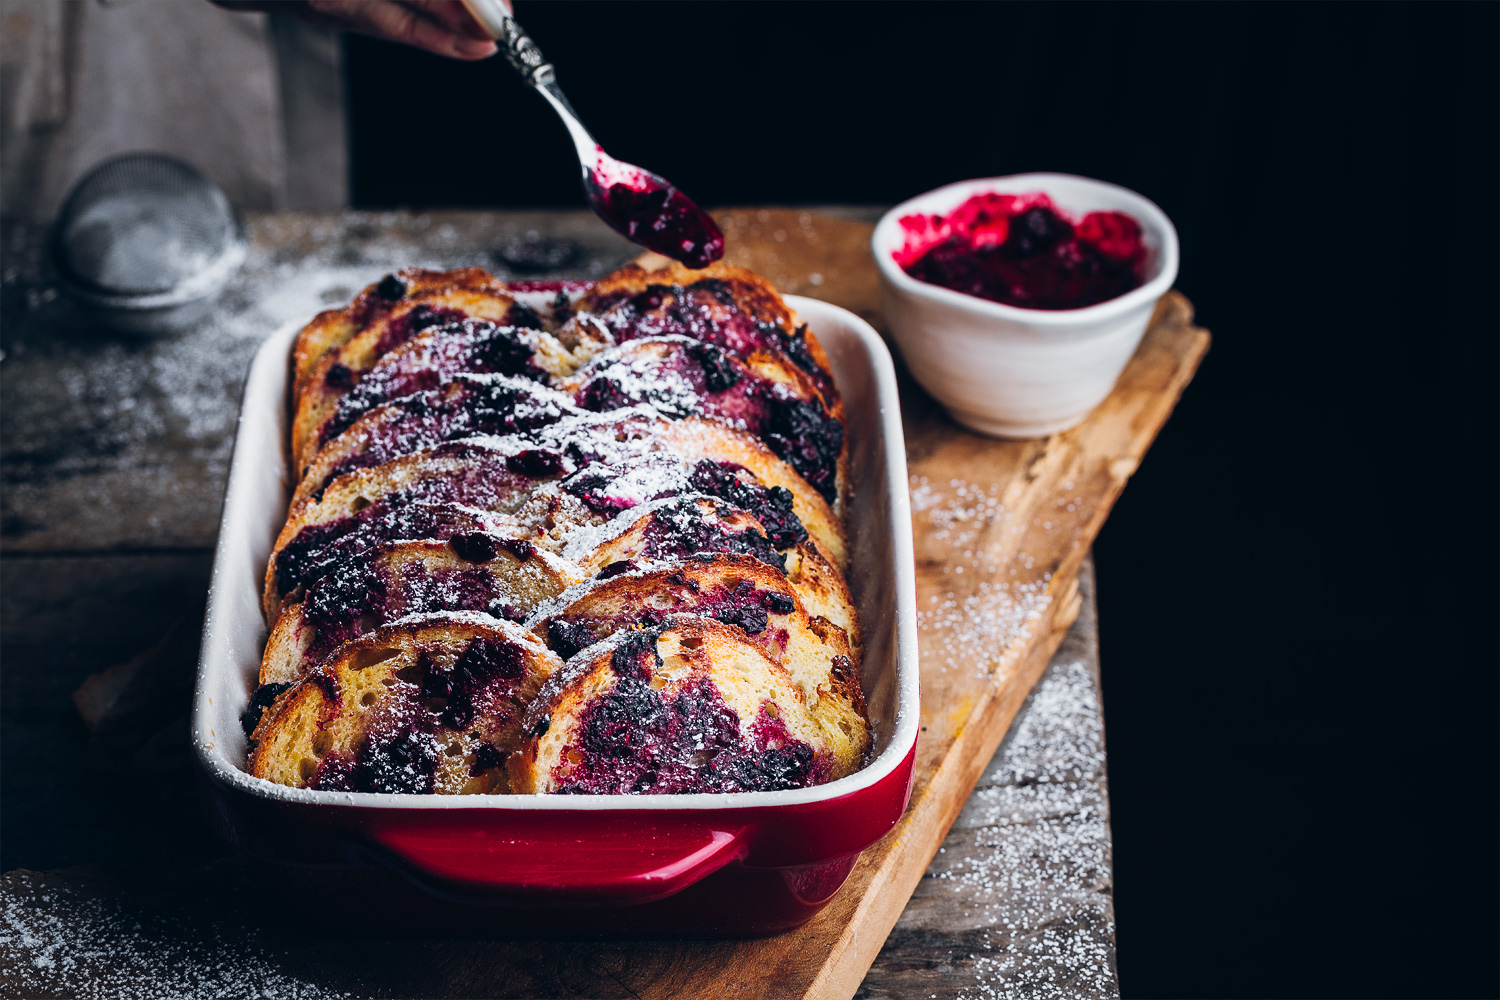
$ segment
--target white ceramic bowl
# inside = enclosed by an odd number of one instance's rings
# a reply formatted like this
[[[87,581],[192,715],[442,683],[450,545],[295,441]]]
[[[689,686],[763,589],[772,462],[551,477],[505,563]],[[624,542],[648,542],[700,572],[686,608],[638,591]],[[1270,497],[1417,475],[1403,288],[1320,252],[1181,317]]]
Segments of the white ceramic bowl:
[[[872,240],[890,330],[911,373],[961,424],[988,435],[1011,438],[1040,437],[1077,425],[1106,397],[1140,341],[1158,299],[1176,280],[1179,258],[1178,238],[1171,222],[1152,201],[1119,186],[1077,176],[1052,173],[1033,173],[957,182],[906,201],[882,216]],[[1078,310],[1038,310],[1004,305],[917,280],[903,271],[893,258],[906,239],[899,219],[912,214],[947,215],[973,195],[990,192],[1022,194],[1044,191],[1061,211],[1077,218],[1091,211],[1122,211],[1140,222],[1147,251],[1144,284],[1122,296]]]

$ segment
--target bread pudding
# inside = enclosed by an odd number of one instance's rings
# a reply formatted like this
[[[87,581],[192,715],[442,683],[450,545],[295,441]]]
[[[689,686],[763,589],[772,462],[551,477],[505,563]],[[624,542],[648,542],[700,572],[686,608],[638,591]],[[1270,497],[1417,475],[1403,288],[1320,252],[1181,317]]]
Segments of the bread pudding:
[[[860,622],[842,572],[848,549],[841,517],[848,477],[843,405],[821,345],[765,280],[722,262],[700,270],[627,268],[544,302],[477,269],[395,272],[361,292],[348,307],[319,314],[293,346],[292,503],[266,569],[263,606],[270,628],[257,686],[242,721],[251,739],[250,773],[289,786],[346,791],[425,793],[679,794],[799,788],[836,779],[862,767],[872,742],[860,679]]]

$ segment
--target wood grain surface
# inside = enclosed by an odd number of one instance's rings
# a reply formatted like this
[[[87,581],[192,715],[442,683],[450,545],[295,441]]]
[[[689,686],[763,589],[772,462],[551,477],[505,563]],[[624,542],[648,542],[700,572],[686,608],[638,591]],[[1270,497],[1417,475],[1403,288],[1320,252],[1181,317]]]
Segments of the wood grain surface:
[[[1162,300],[1147,336],[1110,399],[1080,428],[1036,442],[998,442],[961,431],[915,386],[904,382],[902,402],[913,487],[921,624],[923,725],[912,805],[894,833],[864,855],[842,892],[810,925],[775,938],[740,942],[646,942],[625,946],[494,942],[482,971],[448,950],[453,975],[384,982],[353,970],[330,981],[369,995],[411,995],[828,997],[853,996],[1012,721],[1082,606],[1077,582],[1089,545],[1207,348],[1208,334],[1192,325],[1191,306],[1175,292]],[[41,656],[56,648],[118,646],[127,656],[150,643],[80,630],[46,617],[49,608],[80,607],[74,588],[87,589],[99,571],[134,558],[172,601],[133,600],[161,629],[184,613],[212,542],[239,378],[259,338],[280,322],[346,295],[383,263],[495,264],[472,253],[513,237],[518,223],[477,215],[386,218],[266,217],[255,221],[257,245],[231,326],[210,344],[179,348],[125,344],[86,332],[59,339],[68,322],[41,309],[21,338],[7,342],[6,393],[23,407],[5,414],[6,499],[4,549],[9,613],[40,614],[19,628],[21,648]],[[845,306],[882,328],[867,221],[794,210],[752,209],[723,213],[730,259],[772,278],[783,291],[815,296]],[[571,217],[564,228],[583,247],[572,273],[588,277],[625,260],[629,250]],[[932,976],[903,979],[893,970],[867,986],[865,996],[900,996]],[[108,388],[133,379],[147,388],[126,413]],[[6,735],[6,753],[40,758],[47,748]],[[38,597],[14,590],[32,577],[45,577]],[[219,861],[202,878],[240,880]],[[536,215],[533,229],[552,239],[556,222]],[[15,387],[45,379],[55,390],[15,393]],[[7,670],[7,719],[14,689]]]

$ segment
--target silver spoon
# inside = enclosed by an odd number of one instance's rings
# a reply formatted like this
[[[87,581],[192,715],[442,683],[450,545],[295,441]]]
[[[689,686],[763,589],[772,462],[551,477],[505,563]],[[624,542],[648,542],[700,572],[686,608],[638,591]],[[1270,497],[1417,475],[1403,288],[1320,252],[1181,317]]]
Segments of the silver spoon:
[[[500,51],[512,67],[548,101],[570,132],[582,168],[585,193],[590,207],[613,229],[642,246],[698,269],[723,256],[723,234],[712,218],[663,177],[642,168],[610,157],[588,132],[556,83],[555,70],[499,0],[463,0],[465,6],[487,33],[498,42]]]

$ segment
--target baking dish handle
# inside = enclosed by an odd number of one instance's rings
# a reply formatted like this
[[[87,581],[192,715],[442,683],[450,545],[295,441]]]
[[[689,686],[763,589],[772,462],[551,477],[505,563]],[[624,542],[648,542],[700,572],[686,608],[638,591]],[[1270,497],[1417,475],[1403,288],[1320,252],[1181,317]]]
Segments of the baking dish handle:
[[[501,836],[483,829],[456,830],[411,826],[370,831],[368,843],[376,859],[437,894],[539,904],[627,905],[645,903],[673,895],[746,854],[744,831],[658,829],[637,831],[624,828],[586,838]]]

